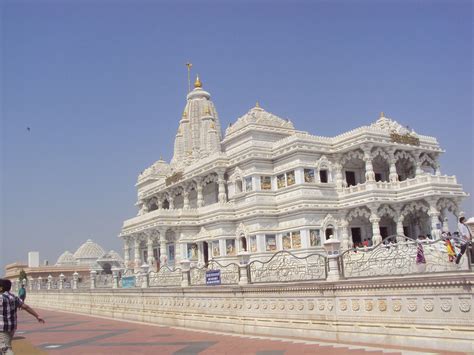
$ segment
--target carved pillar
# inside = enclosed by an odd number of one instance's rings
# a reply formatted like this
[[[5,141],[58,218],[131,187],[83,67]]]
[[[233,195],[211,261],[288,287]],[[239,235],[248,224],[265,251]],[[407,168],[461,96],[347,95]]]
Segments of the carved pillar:
[[[112,268],[113,282],[112,288],[116,289],[119,288],[119,274],[120,268],[114,267]]]
[[[134,246],[134,268],[135,272],[138,272],[142,262],[141,260],[140,253],[140,245],[141,239],[139,235],[137,235],[136,237],[135,235]]]
[[[130,256],[130,242],[129,237],[124,237],[124,249],[123,247],[124,253],[124,260],[125,268],[127,269],[129,268]]]
[[[370,151],[371,147],[368,147],[364,149],[364,153],[365,169],[366,170],[365,175],[366,182],[374,182],[375,180],[375,174],[373,170],[372,157],[372,155]]]
[[[93,270],[91,270],[90,273],[90,287],[91,289],[95,289],[96,287],[96,283],[97,271]]]
[[[183,192],[183,209],[189,209],[189,193],[188,189],[185,188]]]
[[[422,163],[420,160],[420,151],[416,151],[413,153],[415,157],[416,168],[415,177],[421,176],[423,173],[422,167]]]
[[[437,176],[441,176],[440,165],[437,161],[435,167],[435,175]]]
[[[42,286],[42,278],[40,275],[38,278],[37,290],[41,290]]]
[[[29,279],[29,284],[28,282],[29,290],[31,291],[33,290],[34,278],[30,276]]]
[[[78,284],[79,274],[76,272],[74,272],[72,276],[73,276],[72,285],[72,289],[78,289]]]
[[[340,269],[338,263],[339,255],[340,241],[334,238],[330,238],[324,242],[323,246],[326,251],[328,260],[328,264],[329,268],[328,267],[327,281],[337,281],[341,278]]]
[[[335,165],[335,169],[336,187],[338,189],[342,189],[343,185],[342,166],[341,164],[337,162]]]
[[[440,224],[439,216],[440,218],[440,211],[438,211],[436,204],[436,199],[428,199],[428,202],[430,206],[428,214],[430,218],[431,222],[431,235],[433,239],[440,239],[441,235],[440,231],[438,228],[439,222]]]
[[[145,264],[140,267],[141,289],[142,288],[148,288],[149,286],[149,274],[148,276],[149,266]]]
[[[223,172],[219,172],[217,173],[218,177],[218,199],[219,203],[225,203],[227,199],[225,189],[225,183],[224,174]]]
[[[163,266],[167,264],[167,247],[166,238],[165,233],[166,235],[166,231],[165,229],[161,229],[160,232],[160,266]]]
[[[182,280],[181,285],[182,287],[186,287],[190,285],[190,261],[186,259],[185,259],[180,262],[182,271]]]
[[[153,242],[154,240],[152,232],[149,232],[147,236],[147,263],[149,267],[154,267],[155,259],[153,253]]]
[[[389,181],[392,182],[397,182],[398,180],[398,176],[396,166],[396,160],[393,149],[392,148],[389,152]]]
[[[373,231],[372,244],[374,245],[378,244],[382,241],[382,237],[380,234],[380,228],[379,226],[380,218],[376,213],[372,213],[372,214],[370,217],[370,221],[372,224],[372,233]]]
[[[163,198],[160,196],[155,197],[157,198],[157,206],[159,210],[163,209]]]
[[[448,219],[447,217],[443,217],[442,230],[444,232],[449,232],[449,226]]]
[[[203,191],[203,181],[204,180],[200,179],[196,181],[197,200],[197,207],[202,207],[204,206]]]
[[[146,201],[142,200],[141,199],[138,203],[139,210],[138,215],[143,215],[149,212],[148,207]]]
[[[62,272],[59,276],[59,278],[58,289],[62,290],[64,286],[64,282],[65,276]]]
[[[53,279],[52,275],[48,275],[47,280],[48,280],[47,283],[47,288],[49,291],[52,287],[52,279]]]
[[[168,199],[169,205],[169,209],[173,209],[175,208],[174,205],[174,196],[170,195]]]
[[[342,235],[342,241],[341,246],[344,251],[353,247],[353,242],[349,236],[349,229],[348,231],[349,222],[345,219],[341,221]]]

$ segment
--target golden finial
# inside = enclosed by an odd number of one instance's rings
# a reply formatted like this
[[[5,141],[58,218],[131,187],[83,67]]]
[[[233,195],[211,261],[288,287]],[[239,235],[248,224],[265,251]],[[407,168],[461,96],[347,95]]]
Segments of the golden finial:
[[[187,117],[187,113],[186,108],[183,112],[182,117]]]
[[[194,87],[197,88],[201,88],[202,86],[202,84],[200,80],[198,75],[197,74],[196,80],[194,84]]]
[[[379,119],[380,118],[384,118],[385,116],[384,112],[381,112],[380,115]]]
[[[208,105],[206,105],[205,112],[204,113],[209,115],[210,114],[210,110]]]
[[[211,121],[210,126],[211,129],[215,129],[215,125],[214,121]]]
[[[257,100],[255,106],[256,108],[260,108],[259,102]]]
[[[192,63],[190,63],[189,60],[186,64],[187,68],[188,80],[188,92],[192,91],[191,90],[190,73],[192,67]]]

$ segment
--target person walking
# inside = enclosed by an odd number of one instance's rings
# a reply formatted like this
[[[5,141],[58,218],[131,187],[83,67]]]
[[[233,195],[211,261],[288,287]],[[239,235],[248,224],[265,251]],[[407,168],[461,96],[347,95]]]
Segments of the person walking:
[[[459,264],[460,260],[468,247],[472,239],[471,233],[469,229],[465,224],[465,217],[461,217],[459,218],[458,229],[460,238],[461,248],[459,253],[456,258],[456,264]]]
[[[25,285],[22,284],[20,289],[18,293],[18,297],[24,302],[26,298],[26,292]]]
[[[31,314],[33,316],[41,323],[45,323],[44,319],[39,316],[37,312],[27,305],[18,297],[14,295],[10,292],[12,283],[7,279],[0,279],[0,292],[1,296],[0,311],[0,354],[5,355],[14,355],[12,348],[12,340],[17,327],[17,310],[20,308]]]

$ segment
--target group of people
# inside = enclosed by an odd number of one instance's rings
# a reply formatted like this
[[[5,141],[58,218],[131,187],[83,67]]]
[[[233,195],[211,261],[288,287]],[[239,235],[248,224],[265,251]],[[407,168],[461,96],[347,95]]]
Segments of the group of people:
[[[449,261],[453,261],[457,264],[459,264],[462,257],[465,254],[468,247],[472,241],[472,235],[470,229],[466,226],[465,221],[465,217],[459,217],[458,230],[457,234],[453,236],[450,232],[445,232],[442,236],[445,241],[447,251],[449,259]],[[456,253],[456,250],[452,242],[459,247],[459,253]],[[471,247],[471,263],[474,259],[473,250]]]
[[[0,292],[1,296],[0,319],[0,354],[5,355],[13,355],[12,344],[12,340],[17,327],[17,313],[18,309],[24,310],[36,318],[40,323],[44,323],[44,319],[39,316],[39,314],[24,302],[26,295],[26,291],[23,285],[23,292],[19,292],[21,298],[10,292],[12,285],[11,281],[7,279],[0,279]]]

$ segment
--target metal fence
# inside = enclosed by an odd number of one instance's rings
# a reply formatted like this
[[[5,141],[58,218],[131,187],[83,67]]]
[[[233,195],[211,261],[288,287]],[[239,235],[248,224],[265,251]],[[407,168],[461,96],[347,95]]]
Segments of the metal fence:
[[[173,286],[181,286],[182,278],[182,269],[178,268],[170,268],[167,266],[162,266],[158,272],[151,271],[149,274],[149,287]]]
[[[257,260],[250,262],[248,268],[249,282],[254,283],[282,282],[320,280],[325,280],[327,277],[327,258],[324,254],[315,253],[302,257],[295,255],[288,251],[281,251],[276,253],[267,261],[261,261]]]
[[[206,273],[209,271],[213,271],[220,270],[220,285],[229,285],[238,284],[240,279],[240,274],[239,265],[235,263],[224,265],[214,260],[210,260],[207,266],[201,267],[192,267],[190,270],[190,285],[195,286],[206,285]]]
[[[345,251],[340,255],[339,262],[343,278],[371,277],[374,276],[404,275],[420,273],[435,273],[459,271],[470,271],[470,265],[467,252],[459,265],[454,262],[454,258],[448,254],[445,240],[425,240],[413,239],[403,236],[394,235],[387,238],[382,242],[370,248],[356,248]]]

